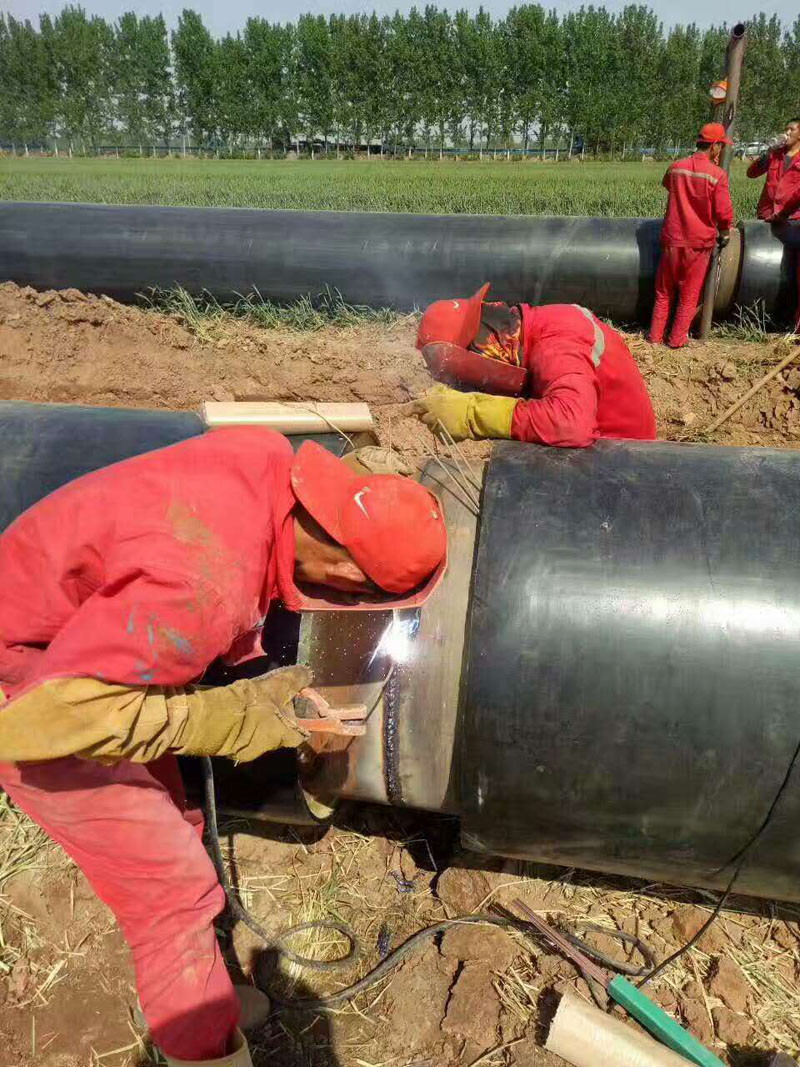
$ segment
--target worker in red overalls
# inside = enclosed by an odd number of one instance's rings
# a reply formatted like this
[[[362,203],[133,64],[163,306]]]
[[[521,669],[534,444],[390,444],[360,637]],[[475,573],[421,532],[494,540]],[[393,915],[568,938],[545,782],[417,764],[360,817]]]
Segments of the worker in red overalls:
[[[587,447],[598,438],[656,438],[655,416],[644,380],[622,336],[579,305],[514,305],[486,301],[488,283],[470,298],[437,301],[423,314],[417,341],[432,375],[442,383],[410,407],[433,430],[443,430],[457,440],[469,438],[504,438],[563,447]],[[481,392],[462,392],[465,387],[479,388]]]
[[[752,162],[747,171],[748,178],[757,178],[766,173],[767,177],[757,208],[758,218],[773,224],[800,219],[800,119],[792,119],[787,125],[783,137],[770,149]],[[800,269],[797,273],[798,303],[795,330],[800,333]],[[795,253],[795,265],[798,260]]]
[[[715,242],[723,247],[729,242],[733,216],[728,176],[718,163],[725,145],[733,144],[721,123],[707,123],[698,134],[697,151],[691,156],[673,163],[664,175],[663,184],[670,194],[661,235],[661,253],[656,281],[656,295],[648,340],[656,345],[663,342],[671,307],[677,298],[674,318],[668,341],[669,346],[676,349],[686,345],[690,327],[699,306]]]
[[[11,797],[68,852],[115,915],[132,950],[141,1007],[153,1039],[169,1062],[251,1067],[251,1057],[239,1024],[241,1007],[218,947],[213,923],[224,907],[224,894],[201,841],[202,817],[186,807],[176,755],[216,755],[247,762],[272,749],[303,746],[309,735],[293,711],[293,700],[311,681],[308,669],[296,665],[216,689],[193,685],[218,656],[233,664],[260,654],[261,629],[271,601],[280,600],[289,610],[342,606],[340,594],[412,606],[428,597],[445,567],[446,531],[439,503],[422,485],[395,474],[356,473],[314,443],[306,441],[295,456],[286,438],[258,426],[223,429],[113,465],[73,481],[27,510],[0,537],[0,683],[7,699],[0,712],[0,781]]]

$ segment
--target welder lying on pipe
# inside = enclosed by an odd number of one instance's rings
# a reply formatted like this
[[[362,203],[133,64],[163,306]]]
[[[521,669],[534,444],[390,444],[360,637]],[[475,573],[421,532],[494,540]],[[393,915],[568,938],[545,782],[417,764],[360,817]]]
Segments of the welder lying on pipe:
[[[456,441],[468,438],[507,438],[562,447],[587,447],[599,438],[655,439],[655,417],[645,382],[622,336],[579,305],[515,305],[486,301],[488,283],[470,298],[437,301],[422,316],[417,343],[433,376],[442,383],[413,405],[413,410],[434,430],[442,426]],[[459,391],[470,387],[480,392]]]
[[[271,601],[279,600],[292,610],[421,604],[437,584],[446,564],[446,531],[439,501],[422,486],[397,474],[358,473],[311,441],[294,454],[287,439],[263,427],[221,429],[93,472],[61,488],[25,512],[0,537],[0,685],[8,698],[0,713],[0,781],[14,801],[66,849],[116,916],[133,952],[139,998],[153,1040],[170,1062],[218,1062],[229,1067],[249,1067],[251,1059],[240,1025],[241,1003],[225,968],[212,924],[224,907],[224,894],[201,841],[202,816],[186,807],[176,755],[216,755],[247,762],[272,749],[304,746],[310,736],[293,711],[293,699],[310,683],[310,671],[299,665],[205,691],[193,685],[218,656],[233,664],[260,654],[261,627]],[[264,1017],[270,1005],[249,998],[252,1022]]]

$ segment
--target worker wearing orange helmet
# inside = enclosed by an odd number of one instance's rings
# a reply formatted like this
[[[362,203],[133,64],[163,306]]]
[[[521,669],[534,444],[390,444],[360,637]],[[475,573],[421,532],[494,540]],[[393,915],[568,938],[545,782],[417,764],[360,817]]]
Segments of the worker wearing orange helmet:
[[[729,242],[733,216],[728,176],[718,164],[725,146],[733,144],[721,123],[708,123],[699,131],[696,151],[693,155],[675,162],[667,170],[662,183],[670,193],[661,234],[661,253],[656,281],[656,295],[648,340],[656,345],[663,342],[672,306],[676,305],[668,343],[671,348],[682,348],[687,342],[690,327],[699,305],[715,242],[723,247]]]
[[[153,1040],[170,1064],[213,1063],[219,1067],[251,1067],[247,1042],[238,1027],[241,1007],[218,947],[213,921],[224,908],[224,893],[201,842],[202,817],[186,805],[176,755],[216,755],[247,762],[272,749],[302,747],[309,737],[304,720],[295,717],[293,700],[311,681],[308,669],[295,665],[223,687],[201,689],[194,684],[217,657],[234,664],[261,653],[261,633],[270,604],[279,600],[292,611],[352,606],[341,597],[379,598],[382,607],[420,605],[433,590],[445,566],[446,532],[440,505],[421,485],[395,474],[356,473],[311,441],[294,454],[286,438],[258,426],[223,429],[93,472],[61,488],[26,511],[0,537],[0,687],[0,781],[13,800],[65,848],[115,915],[133,952],[139,998]]]
[[[416,341],[434,377],[442,383],[413,405],[413,409],[433,430],[442,430],[457,440],[469,438],[504,438],[563,447],[587,447],[599,438],[655,439],[655,417],[644,380],[622,336],[585,308],[577,305],[512,305],[486,301],[488,283],[470,298],[438,301],[425,310]]]

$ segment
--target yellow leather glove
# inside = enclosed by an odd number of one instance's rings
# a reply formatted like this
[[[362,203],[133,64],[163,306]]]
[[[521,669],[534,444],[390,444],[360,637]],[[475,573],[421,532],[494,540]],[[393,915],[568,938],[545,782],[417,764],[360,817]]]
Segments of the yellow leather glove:
[[[105,683],[93,678],[63,678],[50,680],[0,708],[0,761],[21,762],[52,759],[75,755],[111,763],[124,758],[145,764],[169,752],[187,755],[220,755],[245,763],[273,749],[300,746],[308,735],[295,719],[291,700],[310,683],[311,672],[304,666],[279,669],[255,679],[237,681],[228,686],[208,689],[132,686]]]
[[[455,390],[443,385],[437,385],[418,403],[417,412],[422,420],[434,433],[444,428],[455,440],[491,438],[496,439],[510,439],[514,409],[519,401],[515,398],[475,392],[466,393]]]

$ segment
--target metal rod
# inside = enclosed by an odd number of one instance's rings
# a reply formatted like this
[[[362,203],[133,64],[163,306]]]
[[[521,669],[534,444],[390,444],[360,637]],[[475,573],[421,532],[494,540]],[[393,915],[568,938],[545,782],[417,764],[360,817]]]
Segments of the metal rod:
[[[734,127],[737,109],[742,68],[746,43],[746,23],[738,23],[733,27],[726,52],[726,70],[727,90],[724,106],[723,121],[726,131],[730,135]],[[721,251],[716,243],[713,249],[705,284],[699,333],[700,340],[706,340],[710,333],[717,290],[719,283],[721,260]],[[722,157],[721,166],[729,174],[733,150],[733,146],[725,146]]]
[[[705,429],[704,434],[711,434],[718,429],[765,385],[775,377],[793,361],[799,357],[800,353],[795,349],[787,355],[771,370],[760,379],[722,414]]]

